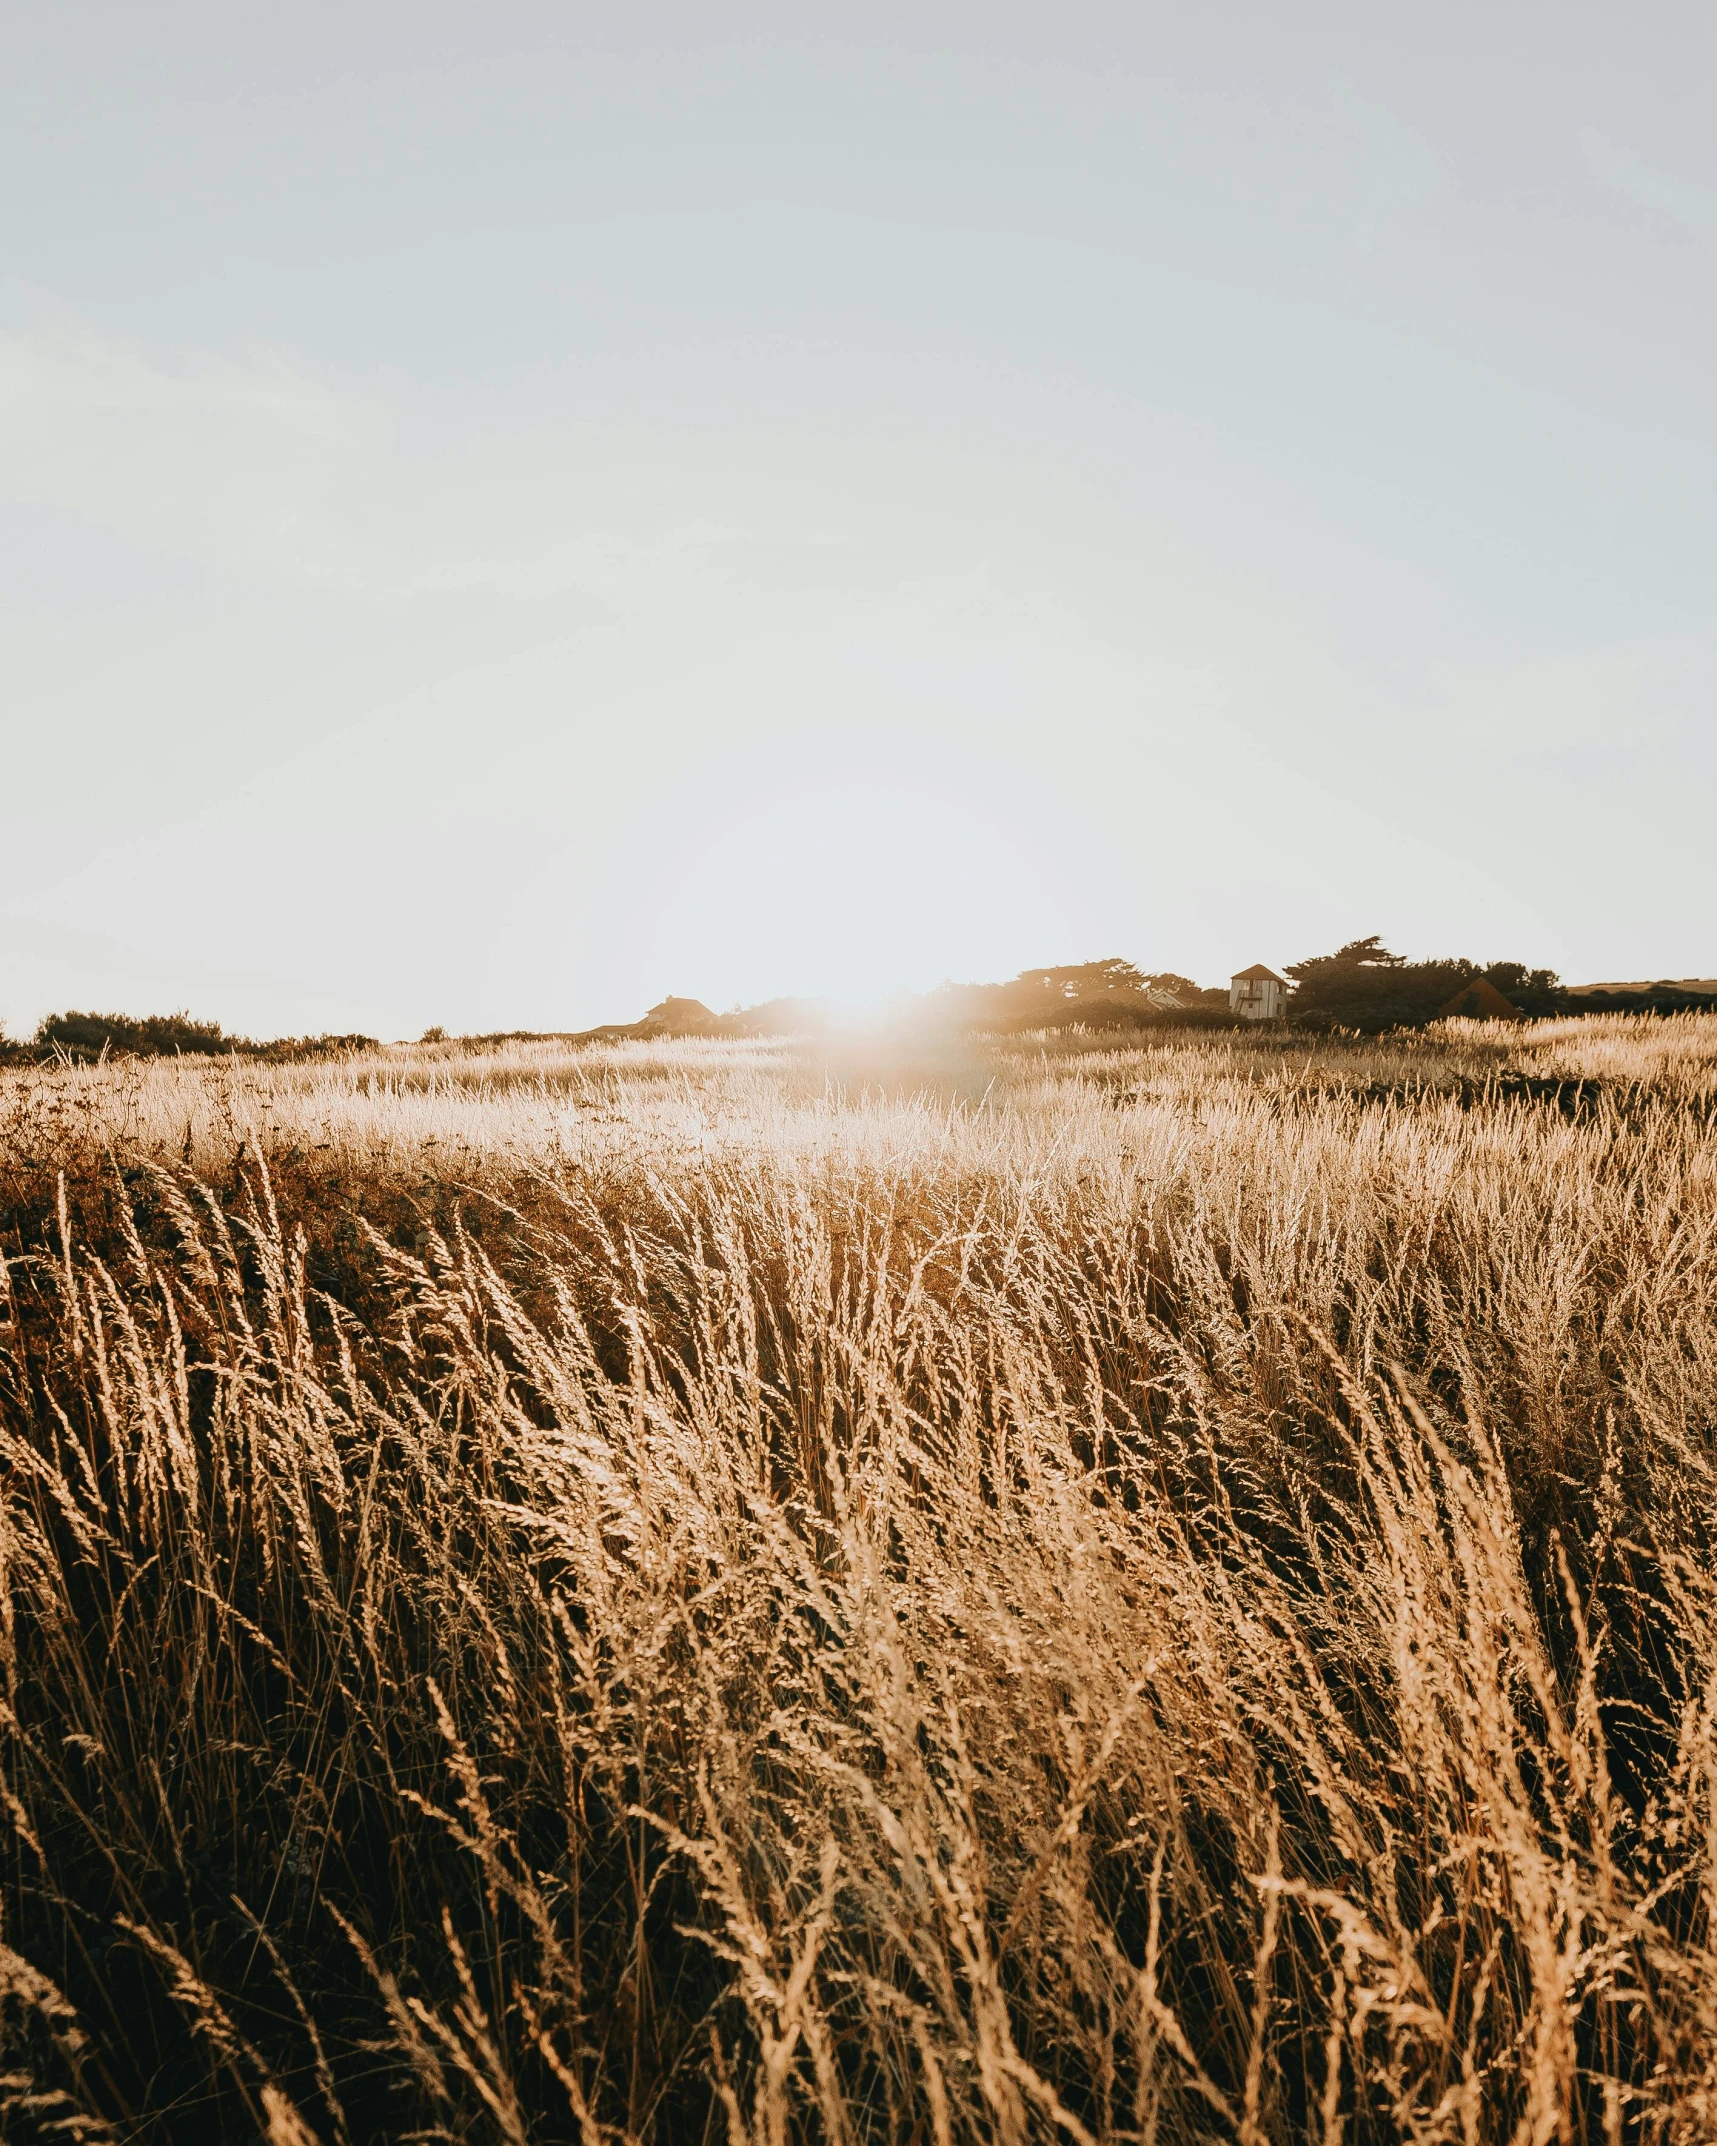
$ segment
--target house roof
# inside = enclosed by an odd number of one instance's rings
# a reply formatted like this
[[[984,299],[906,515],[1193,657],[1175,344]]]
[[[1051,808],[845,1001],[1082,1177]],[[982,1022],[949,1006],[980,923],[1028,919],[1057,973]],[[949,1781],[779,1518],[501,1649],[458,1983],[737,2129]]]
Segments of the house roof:
[[[1487,979],[1481,977],[1464,987],[1440,1010],[1439,1018],[1459,1017],[1485,1019],[1521,1019],[1518,1009]]]
[[[1231,977],[1231,982],[1273,981],[1286,987],[1284,979],[1262,964],[1253,965],[1236,973]]]

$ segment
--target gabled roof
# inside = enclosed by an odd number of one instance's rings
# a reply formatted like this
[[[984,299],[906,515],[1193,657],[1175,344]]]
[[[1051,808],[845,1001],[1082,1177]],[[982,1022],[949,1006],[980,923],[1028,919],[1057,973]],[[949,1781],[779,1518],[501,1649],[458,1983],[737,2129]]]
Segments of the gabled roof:
[[[1464,987],[1441,1010],[1437,1018],[1520,1019],[1519,1010],[1487,979],[1481,977]]]
[[[1273,981],[1286,988],[1285,980],[1274,972],[1261,964],[1255,964],[1236,973],[1231,977],[1231,982]]]

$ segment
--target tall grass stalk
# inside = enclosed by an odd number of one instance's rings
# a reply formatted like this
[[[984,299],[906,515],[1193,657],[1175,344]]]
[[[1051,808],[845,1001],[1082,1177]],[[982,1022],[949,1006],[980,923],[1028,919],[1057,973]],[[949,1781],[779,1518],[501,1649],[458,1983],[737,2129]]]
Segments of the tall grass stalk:
[[[1717,1594],[1711,1445],[1717,1399],[1717,1021],[1606,1019],[1309,1049],[1253,1037],[807,1058],[789,1046],[394,1052],[326,1067],[25,1068],[0,1084],[0,1798],[1,2129],[21,2139],[853,2142],[1705,2140],[1717,2132]]]

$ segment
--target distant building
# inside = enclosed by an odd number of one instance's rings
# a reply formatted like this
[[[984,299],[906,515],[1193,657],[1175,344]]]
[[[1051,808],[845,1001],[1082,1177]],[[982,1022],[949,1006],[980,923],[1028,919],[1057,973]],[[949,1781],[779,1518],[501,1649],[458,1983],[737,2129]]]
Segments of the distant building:
[[[1255,964],[1231,977],[1229,996],[1230,1011],[1246,1020],[1262,1020],[1280,1018],[1287,1013],[1289,987],[1285,980],[1261,964]]]
[[[1438,1018],[1464,1018],[1486,1020],[1519,1020],[1523,1018],[1518,1009],[1487,979],[1478,978],[1466,987],[1441,1008]]]

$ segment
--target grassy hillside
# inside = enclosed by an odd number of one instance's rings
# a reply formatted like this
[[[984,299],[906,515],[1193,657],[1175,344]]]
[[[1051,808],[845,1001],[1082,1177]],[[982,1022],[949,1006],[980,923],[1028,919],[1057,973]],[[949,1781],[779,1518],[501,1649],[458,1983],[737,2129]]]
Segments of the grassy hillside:
[[[1717,1017],[1612,1017],[1365,1042],[1170,1034],[1115,1049],[1086,1036],[827,1060],[786,1042],[397,1048],[315,1065],[176,1060],[0,1071],[0,1782],[9,1823],[0,1862],[0,2130],[8,2139],[621,2141],[1707,2140],[1717,2129],[1717,1507]]]

